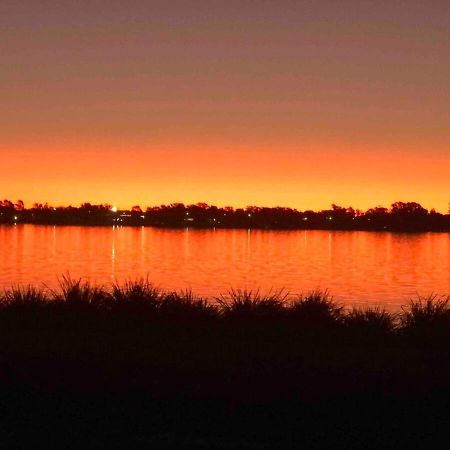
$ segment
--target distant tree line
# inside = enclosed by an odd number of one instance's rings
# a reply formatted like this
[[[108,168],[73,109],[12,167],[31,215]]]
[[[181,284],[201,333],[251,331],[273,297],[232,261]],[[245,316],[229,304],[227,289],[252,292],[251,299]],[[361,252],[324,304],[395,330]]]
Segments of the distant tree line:
[[[149,207],[144,210],[137,205],[128,210],[118,210],[107,204],[98,204],[84,203],[79,206],[55,207],[48,204],[35,203],[31,208],[26,208],[23,201],[14,202],[4,199],[0,204],[0,223],[7,224],[29,223],[33,224],[143,226],[166,227],[229,228],[278,229],[316,229],[361,230],[424,231],[450,231],[450,214],[441,214],[433,209],[429,211],[416,202],[394,202],[390,208],[379,206],[363,211],[349,207],[344,207],[333,204],[330,209],[315,211],[310,210],[302,211],[285,207],[267,207],[249,206],[245,208],[219,207],[202,203],[186,205],[179,203]]]

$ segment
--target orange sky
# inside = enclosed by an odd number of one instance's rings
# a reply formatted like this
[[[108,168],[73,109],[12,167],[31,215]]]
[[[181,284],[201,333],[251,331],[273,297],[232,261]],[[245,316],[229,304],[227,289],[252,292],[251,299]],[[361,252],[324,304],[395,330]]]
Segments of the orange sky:
[[[396,200],[415,200],[429,208],[434,207],[442,211],[447,211],[449,157],[444,153],[423,159],[420,154],[406,157],[400,150],[385,153],[365,152],[323,151],[311,148],[303,150],[267,148],[263,150],[224,148],[212,150],[209,146],[205,149],[128,149],[124,158],[124,149],[74,150],[54,151],[41,150],[37,159],[35,150],[18,150],[7,153],[3,159],[8,169],[2,178],[4,197],[16,199],[18,193],[26,203],[48,200],[57,205],[77,204],[83,201],[112,203],[120,207],[129,207],[135,204],[146,206],[179,201],[189,203],[200,201],[221,205],[247,206],[252,204],[273,206],[280,205],[306,209],[328,208],[333,203],[365,209],[380,204],[389,205]]]
[[[450,199],[450,53],[450,4],[446,1],[374,2],[358,0],[312,2],[188,1],[159,2],[99,0],[82,7],[76,1],[46,2],[3,0],[0,5],[0,53],[3,59],[0,74],[0,160],[1,164],[0,197],[61,204],[78,204],[83,201],[112,203],[120,207],[145,206],[178,201],[188,203],[201,201],[222,205],[245,206],[251,204],[320,209],[335,203],[364,209],[398,200],[416,201],[446,213]]]

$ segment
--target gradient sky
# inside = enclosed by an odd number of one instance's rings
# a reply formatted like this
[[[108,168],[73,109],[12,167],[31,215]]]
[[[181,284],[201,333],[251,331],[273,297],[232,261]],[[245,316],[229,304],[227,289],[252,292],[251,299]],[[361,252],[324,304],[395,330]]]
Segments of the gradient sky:
[[[143,206],[179,201],[187,203],[203,201],[220,205],[245,206],[251,204],[318,209],[328,207],[331,203],[364,208],[399,200],[416,201],[445,212],[450,201],[450,4],[449,0],[237,1],[182,1],[92,0],[88,1],[0,0],[0,198],[76,205],[83,201],[106,202],[125,208],[137,203]]]

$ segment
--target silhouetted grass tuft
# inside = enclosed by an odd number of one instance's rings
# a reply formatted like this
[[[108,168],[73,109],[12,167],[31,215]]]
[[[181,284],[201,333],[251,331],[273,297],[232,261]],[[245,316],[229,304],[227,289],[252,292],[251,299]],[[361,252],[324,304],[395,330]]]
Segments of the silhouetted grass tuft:
[[[112,288],[111,295],[111,308],[115,311],[123,313],[128,313],[135,314],[146,313],[144,314],[154,313],[159,307],[163,297],[163,292],[149,281],[148,278],[141,278],[136,280],[129,280],[122,284],[115,283]]]
[[[396,321],[396,315],[378,307],[369,307],[365,309],[354,308],[346,313],[343,317],[343,322],[346,328],[353,334],[375,337],[387,336],[395,332],[397,324]]]
[[[48,301],[48,298],[45,292],[33,286],[26,286],[24,287],[18,286],[5,290],[0,297],[0,308],[5,309],[16,309],[20,308],[25,309],[31,309],[40,308],[46,305]]]
[[[450,335],[450,296],[445,296],[439,297],[435,294],[432,294],[428,297],[420,297],[416,300],[411,300],[408,306],[402,308],[403,312],[400,317],[402,331],[407,334],[422,336],[425,338],[443,334]]]
[[[171,292],[163,296],[159,304],[159,312],[167,316],[176,317],[187,320],[189,319],[206,318],[216,318],[218,315],[218,307],[210,303],[205,299],[197,296],[190,290],[178,292]]]
[[[237,318],[242,319],[268,317],[276,318],[285,313],[286,298],[288,294],[281,290],[262,295],[259,290],[250,290],[230,289],[227,293],[222,295],[216,299],[222,313],[225,318]]]
[[[343,316],[343,307],[335,303],[327,291],[316,290],[311,293],[306,295],[301,295],[290,304],[290,316],[295,322],[297,324],[303,327],[314,328],[332,327],[340,324]]]
[[[54,300],[68,308],[101,308],[108,299],[109,295],[102,287],[93,286],[87,281],[84,282],[80,279],[73,280],[69,275],[63,277],[59,280],[60,292],[53,291]]]

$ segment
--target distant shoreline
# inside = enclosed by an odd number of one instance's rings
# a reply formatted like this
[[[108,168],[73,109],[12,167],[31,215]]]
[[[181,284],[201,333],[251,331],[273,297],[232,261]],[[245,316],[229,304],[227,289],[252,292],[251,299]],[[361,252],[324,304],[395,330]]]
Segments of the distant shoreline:
[[[27,209],[22,201],[15,203],[8,200],[0,201],[0,224],[21,224],[97,226],[148,226],[160,228],[236,229],[287,230],[334,230],[351,231],[438,232],[450,232],[450,214],[443,214],[433,210],[429,211],[416,202],[395,202],[388,208],[380,206],[363,211],[349,207],[343,207],[333,204],[331,209],[318,211],[300,211],[292,208],[278,207],[265,207],[249,206],[245,208],[219,207],[202,203],[187,205],[179,203],[149,207],[144,210],[137,205],[128,210],[120,210],[113,206],[106,204],[94,205],[90,203],[84,203],[78,207],[54,207],[47,204],[36,204]]]

